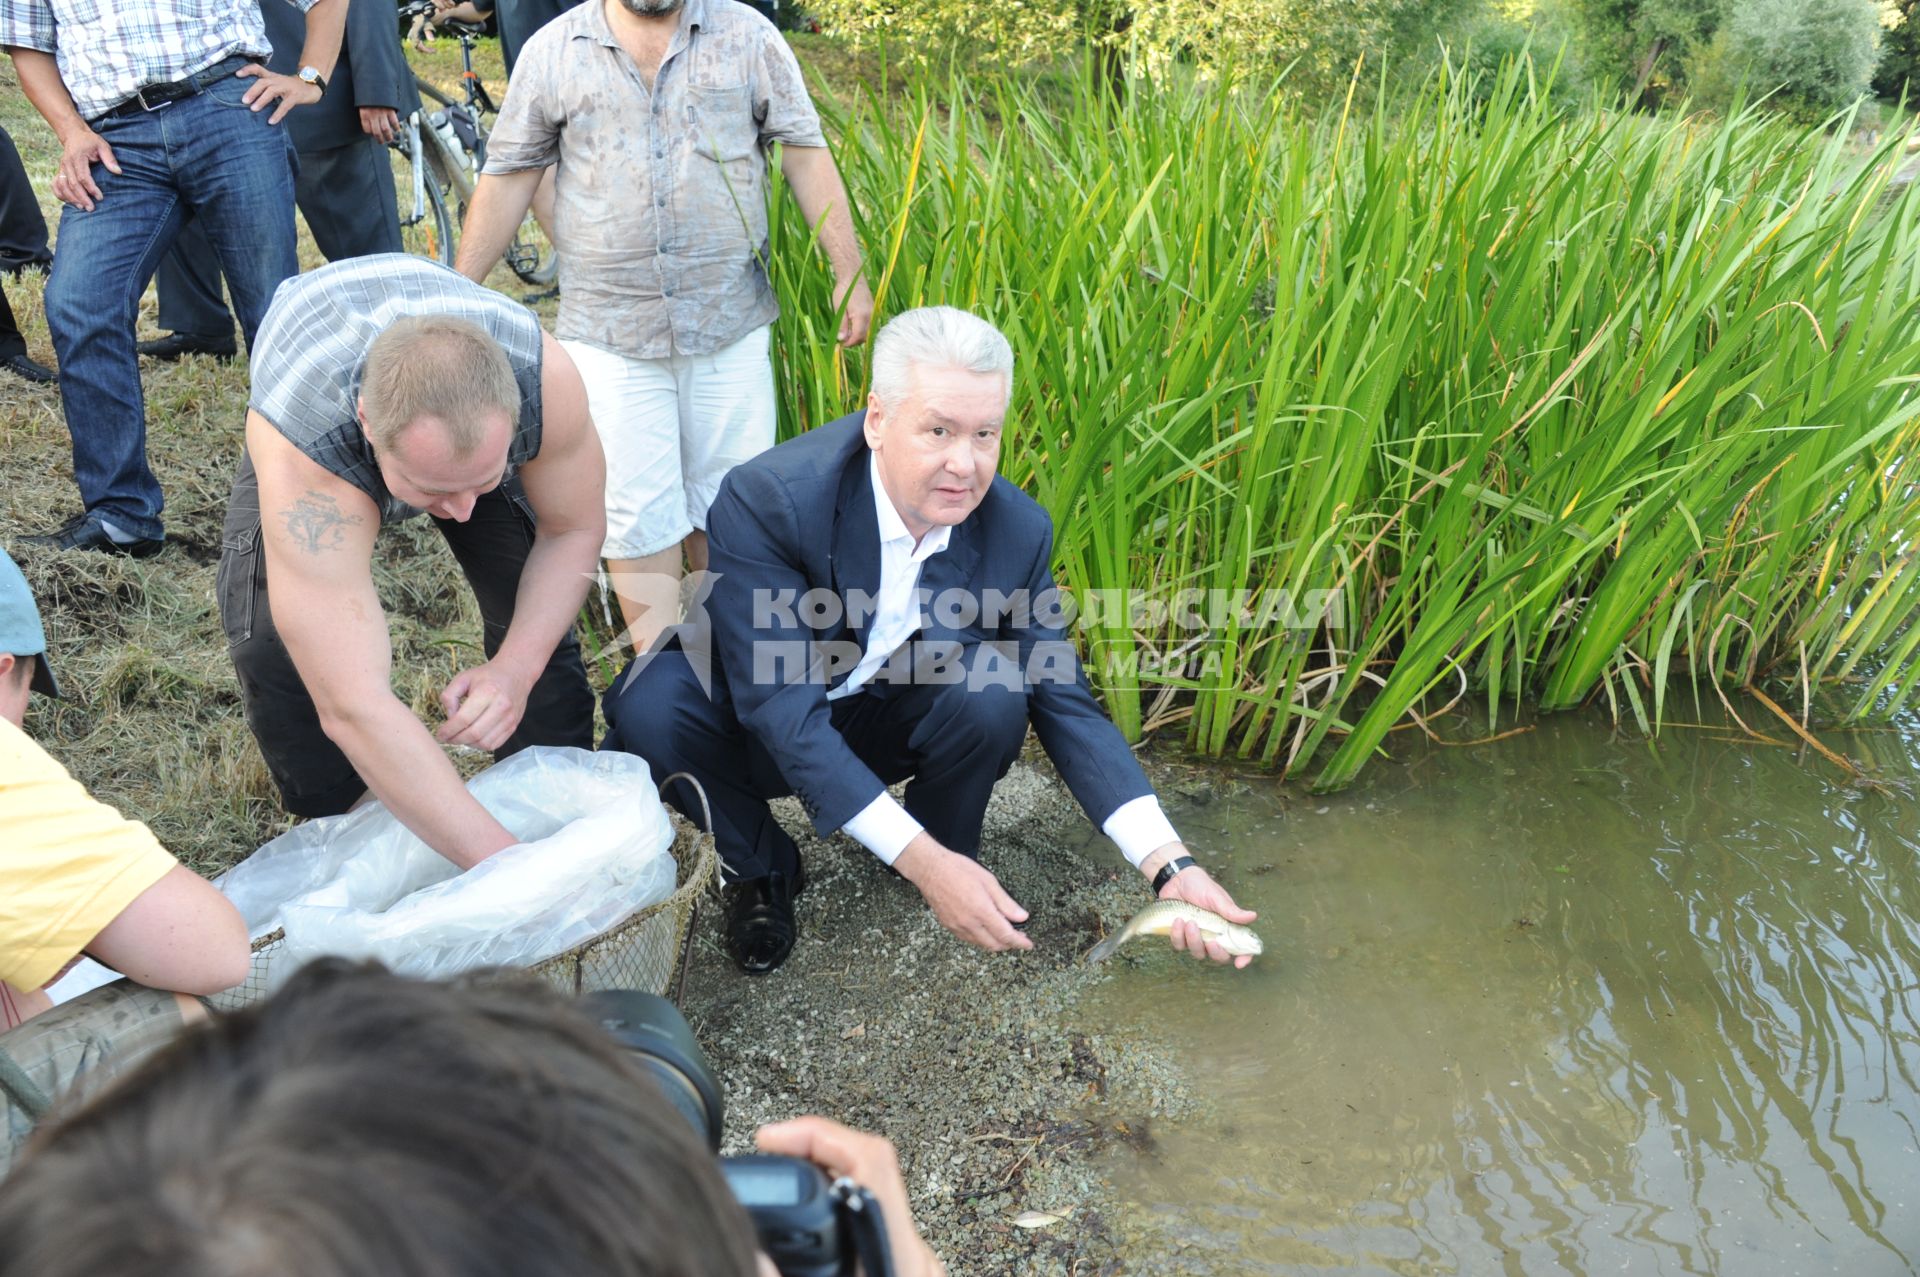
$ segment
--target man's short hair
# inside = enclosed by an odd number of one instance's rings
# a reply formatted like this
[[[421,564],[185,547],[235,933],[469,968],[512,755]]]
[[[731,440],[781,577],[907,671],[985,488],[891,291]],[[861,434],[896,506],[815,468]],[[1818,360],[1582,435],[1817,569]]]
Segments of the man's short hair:
[[[367,432],[377,452],[390,450],[402,433],[425,416],[442,421],[456,457],[470,456],[484,441],[489,416],[502,411],[513,421],[520,413],[521,395],[509,357],[497,341],[478,325],[451,315],[406,316],[387,325],[369,346],[363,369],[360,393]]]
[[[519,980],[444,984],[401,979],[376,965],[320,960],[259,1006],[197,1026],[92,1101],[43,1125],[0,1187],[0,1277],[84,1277],[127,1272],[149,1277],[358,1277],[379,1273],[465,1277],[746,1276],[754,1271],[753,1227],[687,1120],[612,1040],[550,989]]]
[[[1010,398],[1014,358],[1010,343],[994,325],[976,315],[948,306],[932,306],[905,311],[888,322],[876,336],[871,363],[871,393],[887,405],[899,404],[908,391],[911,373],[914,366],[950,367],[983,375],[1000,374],[1004,379]]]

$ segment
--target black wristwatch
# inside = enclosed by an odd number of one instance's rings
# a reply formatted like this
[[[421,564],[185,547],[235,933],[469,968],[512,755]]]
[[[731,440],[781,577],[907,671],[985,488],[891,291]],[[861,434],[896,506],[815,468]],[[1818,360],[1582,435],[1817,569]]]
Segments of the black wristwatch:
[[[1196,863],[1191,856],[1182,855],[1174,858],[1161,867],[1153,879],[1151,889],[1156,899],[1166,884],[1181,871],[1194,867]]]

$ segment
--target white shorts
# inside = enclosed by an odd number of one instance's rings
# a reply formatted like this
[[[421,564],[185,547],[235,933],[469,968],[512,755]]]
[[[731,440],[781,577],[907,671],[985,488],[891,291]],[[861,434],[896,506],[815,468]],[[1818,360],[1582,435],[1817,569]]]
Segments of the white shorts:
[[[591,415],[605,453],[607,534],[602,553],[609,560],[636,559],[667,550],[706,524],[706,513],[730,468],[773,446],[776,430],[776,409],[770,354],[770,326],[763,326],[713,354],[646,359],[630,358],[573,340],[562,343],[583,376]]]

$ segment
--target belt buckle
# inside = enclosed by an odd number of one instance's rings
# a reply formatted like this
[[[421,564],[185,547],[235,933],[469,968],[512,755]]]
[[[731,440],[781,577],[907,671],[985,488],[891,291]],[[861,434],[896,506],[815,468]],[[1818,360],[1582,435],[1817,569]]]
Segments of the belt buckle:
[[[144,86],[136,90],[135,98],[145,112],[151,113],[172,105],[175,99],[170,98],[164,99],[156,103],[148,103],[145,94],[145,87],[161,87],[159,86]]]

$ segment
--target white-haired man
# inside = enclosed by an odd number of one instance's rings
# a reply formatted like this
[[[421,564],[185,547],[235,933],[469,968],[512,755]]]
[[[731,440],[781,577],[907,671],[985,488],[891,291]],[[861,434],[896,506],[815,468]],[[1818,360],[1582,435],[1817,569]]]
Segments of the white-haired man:
[[[217,593],[248,719],[288,811],[312,817],[346,812],[369,792],[431,848],[464,869],[512,844],[515,838],[469,795],[440,745],[453,743],[508,754],[532,744],[590,746],[593,702],[571,626],[593,577],[603,533],[603,462],[578,371],[529,310],[434,263],[398,254],[348,259],[287,281],[263,322],[253,359],[245,448],[223,535]],[[432,516],[480,602],[485,663],[456,674],[441,697],[448,720],[433,734],[391,690],[391,645],[370,565],[379,528],[422,513]]]
[[[677,631],[618,680],[604,700],[610,746],[643,755],[659,776],[686,770],[706,787],[729,880],[729,947],[747,973],[771,971],[786,959],[796,937],[791,902],[805,884],[796,845],[770,814],[768,798],[792,791],[822,834],[841,828],[918,887],[944,927],[988,951],[1032,947],[1018,926],[1028,915],[977,859],[986,800],[1019,752],[1030,721],[1081,806],[1165,898],[1180,898],[1242,923],[1254,918],[1188,857],[1127,745],[1093,700],[1063,625],[1050,567],[1052,524],[1045,510],[995,471],[1012,381],[1013,352],[993,325],[962,311],[936,306],[899,315],[876,338],[869,408],[761,454],[730,472],[708,516],[714,577],[701,622]],[[1229,955],[1181,922],[1171,936],[1175,947],[1225,962]],[[907,779],[904,808],[886,789]]]

